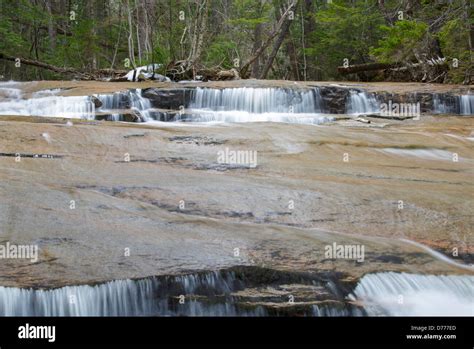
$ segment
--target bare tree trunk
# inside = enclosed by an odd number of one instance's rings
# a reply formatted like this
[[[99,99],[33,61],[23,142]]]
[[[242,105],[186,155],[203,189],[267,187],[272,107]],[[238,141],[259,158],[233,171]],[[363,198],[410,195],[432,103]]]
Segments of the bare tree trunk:
[[[300,12],[301,18],[301,27],[302,35],[301,39],[303,58],[303,80],[306,81],[307,79],[307,69],[306,52],[306,47],[305,28],[305,24],[303,8],[303,3],[301,3],[301,14]]]
[[[136,34],[137,42],[138,58],[141,65],[142,59],[142,46],[140,38],[140,13],[140,7],[137,3],[137,0],[135,0],[135,6],[134,6],[136,10]]]
[[[113,69],[114,67],[117,54],[120,41],[121,37],[122,27],[122,7],[120,7],[119,10],[119,21],[120,25],[118,34],[117,43],[116,43],[110,69]]]
[[[94,22],[92,26],[92,30],[91,35],[94,39],[89,42],[88,44],[90,48],[91,60],[90,69],[92,70],[96,70],[97,68],[97,57],[95,47],[95,39],[97,31],[96,28],[96,9],[95,7],[96,5],[94,1],[90,1],[89,4],[89,13],[90,17]]]
[[[299,69],[297,55],[295,47],[293,41],[289,40],[287,43],[287,50],[290,61],[290,70],[292,73],[292,79],[298,81],[300,80]]]
[[[260,23],[256,25],[254,32],[254,39],[253,52],[257,51],[258,49],[261,45],[261,38],[262,26],[264,26]],[[252,67],[252,70],[251,77],[258,78],[260,74],[260,58],[257,58],[254,63]]]
[[[53,3],[52,5],[53,0],[46,0],[45,2],[47,10],[49,16],[48,21],[48,33],[50,42],[50,46],[51,52],[54,52],[56,48],[56,32],[54,24],[53,13]]]
[[[286,20],[286,18],[294,7],[297,0],[294,0],[289,3],[287,8],[276,25],[274,29],[269,36],[262,44],[258,50],[243,64],[240,70],[240,76],[245,78],[247,75],[249,67],[254,63],[270,44],[280,31],[282,27]]]
[[[135,60],[134,46],[133,37],[133,33],[132,14],[132,10],[130,6],[130,0],[127,0],[128,21],[129,31],[128,42],[129,54],[129,58],[131,63],[134,69],[136,67]]]
[[[198,3],[198,12],[195,19],[193,36],[191,49],[190,53],[188,57],[188,63],[189,67],[193,66],[199,59],[202,52],[203,40],[206,32],[208,8],[209,0],[203,0]]]
[[[463,84],[471,84],[473,80],[473,73],[472,69],[474,69],[474,53],[473,49],[474,35],[474,26],[470,20],[468,19],[472,18],[472,4],[466,0],[464,0],[464,12],[465,22],[467,26],[468,30],[468,44],[470,55],[470,62],[469,67],[466,71],[466,75]]]
[[[198,59],[199,61],[202,51],[202,49],[204,40],[203,40],[206,33],[207,24],[208,8],[209,0],[204,0],[203,4],[201,21],[199,29],[199,34],[194,54],[192,61],[193,65]]]
[[[261,79],[265,79],[281,46],[288,32],[292,21],[287,19],[286,19],[283,24],[280,31],[278,36],[273,46],[272,51],[269,56],[265,64],[259,77]]]

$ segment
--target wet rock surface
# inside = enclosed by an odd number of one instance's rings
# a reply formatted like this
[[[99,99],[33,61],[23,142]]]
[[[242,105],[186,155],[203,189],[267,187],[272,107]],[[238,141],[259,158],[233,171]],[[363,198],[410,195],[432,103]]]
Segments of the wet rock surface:
[[[63,157],[53,161],[25,157],[18,163],[13,156],[0,157],[2,181],[0,187],[0,240],[18,244],[38,243],[40,247],[38,263],[17,259],[3,260],[0,272],[1,285],[43,288],[102,282],[114,279],[137,278],[224,269],[243,265],[264,267],[270,270],[309,273],[339,272],[343,279],[356,280],[366,273],[389,270],[425,273],[470,273],[465,270],[440,261],[422,249],[399,240],[405,237],[446,252],[457,246],[460,257],[472,253],[472,141],[467,139],[472,131],[472,121],[464,118],[427,118],[406,124],[393,123],[384,127],[354,127],[337,124],[320,127],[263,123],[200,127],[198,132],[194,126],[154,126],[78,121],[66,128],[62,120],[43,118],[4,118],[0,120],[0,144],[6,154],[55,154]],[[230,169],[217,162],[217,152],[225,147],[238,150],[254,150],[258,152],[258,167],[250,169]],[[326,258],[324,249],[333,243],[365,246],[365,261]],[[459,154],[459,162],[434,157],[431,148]],[[399,153],[379,151],[386,148],[405,150]],[[249,287],[248,294],[267,292],[257,286],[258,292]],[[50,143],[44,140],[42,133],[50,134]],[[343,162],[344,153],[349,153],[349,162]],[[415,157],[407,153],[422,149]],[[299,286],[303,294],[310,291],[303,286]],[[399,209],[399,200],[403,200],[404,209]],[[75,209],[70,208],[71,199],[75,201]]]

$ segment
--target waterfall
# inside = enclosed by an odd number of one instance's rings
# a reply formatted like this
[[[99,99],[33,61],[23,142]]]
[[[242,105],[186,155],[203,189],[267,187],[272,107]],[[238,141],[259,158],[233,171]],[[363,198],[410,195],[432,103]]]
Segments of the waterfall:
[[[350,93],[349,100],[346,104],[346,114],[365,114],[376,113],[380,112],[379,104],[373,94],[367,94],[366,92],[362,92],[351,90]]]
[[[332,300],[315,296],[315,302],[300,303],[294,307],[288,305],[287,295],[282,296],[280,306],[275,306],[276,299],[269,300],[265,293],[261,296],[255,295],[255,289],[262,288],[274,287],[278,290],[278,285],[266,282],[255,284],[257,273],[252,269],[237,272],[226,270],[175,276],[164,276],[152,277],[136,280],[117,280],[95,285],[68,286],[54,289],[26,289],[11,287],[0,287],[0,316],[270,316],[286,316],[294,314],[300,316],[361,316],[366,314],[361,307],[346,303],[335,284],[330,283],[322,284],[317,281],[309,279],[305,281],[296,275],[294,281],[314,287],[320,285],[336,298]],[[277,275],[274,282],[279,282]],[[282,280],[288,281],[288,276]]]
[[[153,120],[153,114],[151,111],[152,106],[149,99],[143,97],[141,89],[131,90],[124,92],[119,92],[111,94],[105,94],[93,95],[98,99],[99,99],[102,105],[96,110],[99,112],[109,112],[113,121],[124,121],[123,115],[127,110],[131,110],[136,114],[140,116],[141,121],[148,121]]]
[[[17,84],[2,83],[0,87],[0,115],[14,115],[39,116],[93,119],[95,114],[95,108],[89,97],[85,96],[56,96],[60,91],[60,89],[46,90],[38,91],[32,94],[31,97],[25,100],[21,89],[17,88]]]
[[[94,105],[87,96],[72,96],[68,97],[60,96],[47,96],[49,97],[44,97],[25,99],[17,98],[0,101],[0,115],[14,115],[37,116],[61,117],[68,118],[76,118],[93,119],[95,114]]]
[[[312,316],[317,317],[337,317],[360,316],[364,316],[365,314],[361,309],[354,307],[347,307],[339,309],[335,307],[324,306],[312,305]]]
[[[22,95],[22,93],[21,89],[15,88],[4,87],[0,87],[0,98],[9,99],[20,99]]]
[[[439,94],[433,94],[433,113],[438,114],[451,114],[470,115],[474,115],[474,95],[470,94],[457,96],[446,94],[441,95]]]
[[[189,108],[194,109],[208,109],[216,111],[244,111],[250,113],[287,113],[291,112],[296,113],[321,113],[322,100],[318,89],[304,90],[273,88],[227,88],[223,89],[201,88],[198,87],[194,92],[193,98]]]
[[[25,99],[21,90],[14,85],[11,86],[2,84],[0,87],[0,115],[11,115],[42,116],[72,118],[82,118],[91,120],[96,118],[96,113],[106,113],[111,115],[111,119],[116,121],[123,120],[123,114],[127,112],[138,115],[141,121],[148,121],[153,119],[153,114],[150,101],[146,98],[142,97],[140,89],[110,94],[95,95],[94,97],[100,100],[101,106],[96,109],[91,97],[87,96],[57,96],[62,91],[59,89],[41,90],[31,94],[31,98]]]
[[[193,91],[192,100],[188,107],[190,110],[179,118],[180,121],[213,122],[256,122],[261,121],[314,124],[332,120],[332,118],[321,116],[323,104],[319,89],[303,89],[265,88],[231,88],[219,89],[198,87]]]
[[[461,95],[460,98],[460,114],[463,115],[474,115],[474,95]]]
[[[137,280],[117,280],[93,286],[86,285],[78,286],[70,286],[49,290],[24,289],[11,287],[0,287],[0,316],[179,316],[183,315],[194,316],[254,316],[266,314],[263,308],[258,306],[252,309],[240,308],[231,302],[216,302],[215,299],[220,295],[229,293],[239,285],[233,273],[226,273],[222,276],[218,271],[209,273],[188,275],[172,277],[154,277]],[[203,301],[188,296],[194,294],[207,295]],[[184,305],[179,303],[179,295],[185,295]]]
[[[148,121],[153,119],[150,114],[151,104],[149,100],[149,99],[142,97],[141,92],[140,88],[139,90],[135,91],[129,91],[130,98],[131,102],[131,109],[137,111],[144,121]]]
[[[402,273],[387,272],[366,275],[361,279],[349,299],[363,302],[364,308],[369,315],[375,316],[379,315],[398,316],[474,316],[474,276],[451,276],[421,275]]]

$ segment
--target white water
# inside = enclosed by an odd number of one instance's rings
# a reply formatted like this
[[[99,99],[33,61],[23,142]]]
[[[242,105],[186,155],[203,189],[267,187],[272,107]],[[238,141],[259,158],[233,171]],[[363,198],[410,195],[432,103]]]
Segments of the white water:
[[[43,290],[23,289],[11,287],[0,287],[0,316],[265,316],[269,314],[263,306],[241,306],[231,294],[246,287],[243,281],[232,272],[208,272],[208,273],[159,278],[154,277],[138,280],[119,280],[93,286],[86,285],[80,286],[70,286],[49,290]],[[363,316],[362,310],[357,307],[334,306],[322,304],[312,306],[306,314],[312,316]],[[178,299],[179,295],[185,295],[185,304],[179,304]]]
[[[4,87],[0,87],[0,98],[5,98],[5,99],[9,98],[13,99],[17,99],[21,98],[22,94],[22,93],[21,89],[15,88]]]
[[[5,316],[98,316],[139,315],[150,314],[152,310],[152,303],[149,298],[152,294],[153,284],[152,278],[134,282],[130,280],[115,281],[96,286],[77,286],[65,287],[53,290],[38,290],[0,287],[0,315]]]
[[[365,275],[359,282],[353,293],[347,298],[363,303],[364,308],[369,315],[375,316],[379,315],[396,316],[474,316],[474,276],[460,276],[454,275],[446,276],[426,275],[388,272]]]
[[[436,149],[410,149],[388,148],[381,148],[383,149],[378,149],[378,151],[395,155],[404,156],[411,156],[429,160],[435,160],[452,161],[453,157],[453,153],[444,150]]]
[[[230,293],[236,281],[233,273],[228,273],[224,276],[215,271],[210,273],[172,277],[167,280],[155,278],[149,278],[138,280],[119,280],[93,286],[69,286],[51,290],[38,290],[7,287],[0,287],[0,316],[174,316],[178,315],[197,316],[250,316],[261,316],[266,315],[264,309],[260,307],[248,310],[239,308],[231,302],[207,303],[188,297],[196,292],[200,294],[217,294]],[[186,296],[185,304],[178,304],[169,301],[182,294]]]
[[[376,99],[374,95],[365,93],[366,92],[351,91],[350,94],[349,100],[346,105],[346,114],[355,114],[357,115],[362,114],[367,114],[376,113],[380,112],[379,104]]]
[[[37,116],[62,117],[67,118],[76,118],[93,119],[95,115],[94,105],[87,96],[73,96],[69,97],[57,96],[46,97],[23,99],[16,98],[4,101],[0,101],[0,115],[14,115]]]
[[[470,115],[474,115],[474,95],[472,94],[456,96],[450,96],[450,98],[442,97],[438,94],[433,95],[433,113],[438,114],[451,114]]]
[[[72,96],[68,97],[62,96],[56,96],[60,91],[59,89],[38,91],[32,94],[31,97],[25,100],[21,89],[15,87],[18,85],[3,83],[0,86],[0,115],[14,115],[37,116],[62,117],[67,118],[78,118],[93,119],[95,115],[95,108],[89,97],[85,96]]]
[[[185,118],[189,121],[198,122],[208,122],[206,123],[215,122],[239,123],[252,122],[276,122],[285,123],[308,124],[319,124],[331,121],[335,119],[332,117],[307,113],[290,114],[286,113],[260,113],[256,114],[243,111],[223,111],[219,112],[206,110],[191,110],[189,114],[185,114]]]
[[[142,97],[140,88],[136,90],[130,90],[126,92],[119,92],[111,94],[95,95],[102,103],[101,107],[96,110],[99,112],[110,112],[114,121],[120,120],[120,111],[122,111],[130,108],[139,115],[143,121],[149,121],[153,120],[151,113],[152,106],[149,99]]]
[[[339,309],[332,307],[313,305],[312,308],[312,316],[319,317],[336,317],[359,316],[364,316],[362,310],[356,308],[350,309]]]
[[[144,121],[148,121],[153,119],[152,118],[150,113],[151,105],[150,100],[147,98],[142,97],[141,92],[141,90],[137,90],[136,92],[132,91],[129,91],[130,98],[131,102],[131,106],[133,110],[140,114]]]
[[[199,122],[278,122],[312,124],[317,124],[332,120],[332,118],[320,115],[323,109],[323,103],[318,89],[301,90],[297,89],[269,88],[247,88],[227,88],[223,89],[203,88],[198,88],[193,92],[192,101],[189,106],[189,110],[180,120]]]
[[[62,91],[59,89],[41,90],[32,94],[30,98],[23,98],[25,97],[21,89],[11,84],[2,84],[0,87],[0,115],[11,115],[42,116],[72,118],[95,119],[96,109],[89,96],[57,96]],[[96,111],[106,112],[110,111],[113,119],[120,120],[120,110],[130,109],[137,113],[145,121],[153,120],[150,112],[151,108],[151,104],[149,100],[141,96],[141,90],[131,91],[95,96],[102,101],[102,106]]]
[[[461,96],[460,97],[460,114],[463,115],[473,115],[474,113],[474,95],[463,95]]]
[[[251,113],[321,113],[322,101],[318,89],[304,90],[299,90],[276,88],[247,88],[228,88],[222,89],[202,88],[198,88],[194,91],[193,100],[189,107],[191,109],[208,109],[216,111],[243,111]]]

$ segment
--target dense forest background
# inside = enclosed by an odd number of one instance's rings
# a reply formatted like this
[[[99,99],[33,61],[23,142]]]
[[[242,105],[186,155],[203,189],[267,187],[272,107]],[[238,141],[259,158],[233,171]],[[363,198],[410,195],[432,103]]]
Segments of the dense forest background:
[[[0,0],[0,75],[5,79],[25,80],[42,79],[64,79],[74,77],[76,72],[124,71],[154,62],[160,64],[159,72],[175,79],[192,78],[204,71],[211,77],[225,71],[246,78],[306,80],[342,80],[379,81],[384,80],[465,83],[473,83],[474,62],[472,46],[474,38],[473,7],[469,0],[401,0],[397,1],[379,0],[342,1],[314,0]],[[33,65],[35,62],[72,70],[64,72]],[[32,64],[20,64],[31,60]]]

